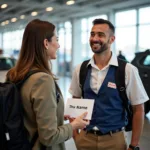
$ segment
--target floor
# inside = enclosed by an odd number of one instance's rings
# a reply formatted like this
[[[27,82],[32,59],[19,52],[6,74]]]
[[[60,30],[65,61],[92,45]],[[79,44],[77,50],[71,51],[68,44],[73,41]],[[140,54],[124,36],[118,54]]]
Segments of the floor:
[[[141,150],[150,150],[150,112],[145,116],[145,120],[143,132],[140,140],[140,144]],[[69,77],[60,77],[60,80],[59,78],[58,83],[60,87],[64,97],[64,101],[66,104],[67,98],[70,98],[71,96],[68,91],[71,80]],[[72,138],[66,142],[66,150],[77,150],[74,143],[74,141]],[[129,142],[130,144],[130,138],[131,133],[127,133],[126,136],[128,144]]]

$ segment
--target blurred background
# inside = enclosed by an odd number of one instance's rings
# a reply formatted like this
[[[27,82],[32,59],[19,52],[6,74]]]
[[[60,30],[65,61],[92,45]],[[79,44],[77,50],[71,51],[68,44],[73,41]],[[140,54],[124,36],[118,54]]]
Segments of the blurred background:
[[[120,50],[125,57],[126,57],[127,61],[131,62],[135,56],[135,52],[142,52],[150,48],[150,41],[149,37],[150,33],[150,0],[0,0],[0,47],[3,51],[3,53],[13,57],[17,58],[20,50],[24,28],[30,20],[37,18],[53,22],[57,27],[58,36],[59,38],[60,48],[58,52],[58,57],[53,68],[54,73],[58,74],[62,76],[71,76],[73,68],[79,63],[86,59],[90,58],[92,54],[88,43],[92,22],[95,18],[102,18],[110,20],[115,26],[116,30],[116,40],[113,46],[112,45],[112,50],[118,55]],[[150,57],[146,60],[150,62]]]

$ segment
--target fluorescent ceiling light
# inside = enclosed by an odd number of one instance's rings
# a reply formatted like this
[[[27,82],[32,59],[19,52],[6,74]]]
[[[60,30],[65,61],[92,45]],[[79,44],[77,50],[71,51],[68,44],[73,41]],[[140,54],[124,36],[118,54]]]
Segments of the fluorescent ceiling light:
[[[9,20],[6,20],[5,23],[6,25],[9,24]]]
[[[6,4],[2,4],[1,7],[3,9],[7,7],[9,5]]]
[[[5,22],[3,22],[2,21],[1,26],[5,26]]]
[[[12,17],[11,22],[16,22],[17,20],[17,18],[13,18]]]
[[[53,9],[53,7],[48,7],[47,6],[46,11],[52,11]]]
[[[20,19],[24,19],[25,17],[25,15],[21,15],[20,18]]]
[[[33,12],[32,11],[31,16],[35,16],[39,13],[37,12]]]
[[[68,5],[72,5],[76,2],[73,0],[69,0],[65,3]]]

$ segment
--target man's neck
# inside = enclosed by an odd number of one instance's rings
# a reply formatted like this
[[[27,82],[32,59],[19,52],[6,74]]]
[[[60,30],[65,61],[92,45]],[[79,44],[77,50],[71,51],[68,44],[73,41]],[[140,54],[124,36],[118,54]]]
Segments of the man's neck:
[[[111,51],[106,51],[100,54],[94,54],[94,61],[96,66],[100,69],[102,69],[106,66],[107,66],[108,63],[110,59],[112,54]]]

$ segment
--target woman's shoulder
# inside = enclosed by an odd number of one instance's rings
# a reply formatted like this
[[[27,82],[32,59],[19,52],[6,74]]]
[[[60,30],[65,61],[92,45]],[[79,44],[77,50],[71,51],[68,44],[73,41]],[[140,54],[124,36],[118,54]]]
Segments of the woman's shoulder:
[[[28,82],[30,84],[40,84],[44,83],[45,85],[48,84],[53,84],[54,83],[54,79],[53,79],[52,75],[49,74],[44,72],[39,72],[35,73],[29,77]]]
[[[50,74],[43,72],[37,72],[33,74],[29,77],[36,78],[37,79],[42,77],[53,78]]]

